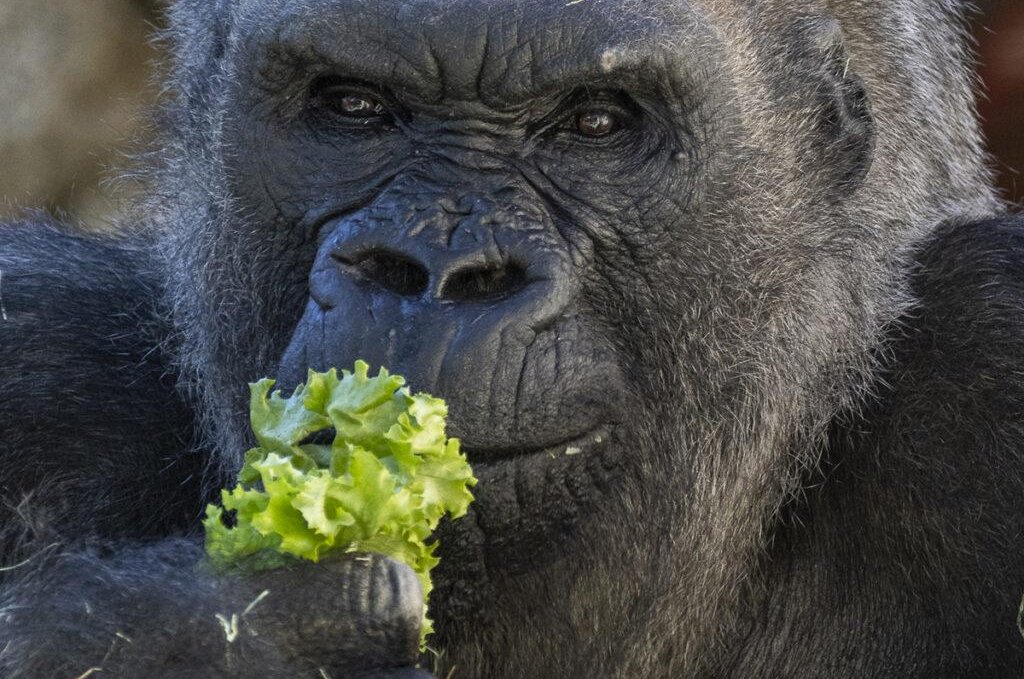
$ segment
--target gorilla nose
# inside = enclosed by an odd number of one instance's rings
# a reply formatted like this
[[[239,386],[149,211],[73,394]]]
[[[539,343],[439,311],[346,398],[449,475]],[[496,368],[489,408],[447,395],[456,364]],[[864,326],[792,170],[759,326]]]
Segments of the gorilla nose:
[[[448,401],[450,434],[497,449],[530,448],[576,436],[575,419],[562,415],[598,398],[588,367],[603,360],[597,352],[570,356],[571,349],[585,342],[583,330],[576,324],[575,303],[581,285],[572,251],[554,223],[521,211],[489,209],[459,210],[443,205],[435,211],[389,206],[365,209],[322,226],[323,237],[309,278],[310,301],[281,363],[278,385],[286,389],[304,381],[307,369],[347,368],[360,359],[404,376],[412,389],[431,393]]]
[[[330,255],[345,277],[400,297],[415,299],[425,298],[454,303],[495,302],[514,296],[531,283],[526,266],[515,258],[481,247],[457,250],[444,250],[423,246],[414,240],[399,244],[384,244],[361,238],[349,238],[337,242]]]
[[[431,276],[429,271],[422,263],[402,253],[387,249],[375,249],[360,253],[333,252],[332,257],[346,274],[354,278],[379,287],[402,297],[421,297],[427,292]]]

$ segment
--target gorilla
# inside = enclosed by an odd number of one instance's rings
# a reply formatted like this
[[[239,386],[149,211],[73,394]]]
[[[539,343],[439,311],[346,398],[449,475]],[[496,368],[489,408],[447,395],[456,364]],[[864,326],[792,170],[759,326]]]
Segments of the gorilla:
[[[5,677],[557,678],[1021,677],[1024,647],[1015,622],[1024,584],[1024,228],[994,190],[974,111],[971,57],[959,1],[926,0],[178,0],[168,8],[170,53],[158,135],[135,175],[146,189],[116,235],[88,235],[34,212],[0,229],[0,417],[3,507],[0,672]],[[419,588],[404,565],[362,554],[244,577],[203,567],[199,521],[205,503],[233,479],[249,443],[246,383],[270,375],[289,389],[311,368],[348,367],[358,358],[387,367],[450,404],[450,433],[460,438],[480,480],[469,517],[442,525],[430,654],[417,652]]]

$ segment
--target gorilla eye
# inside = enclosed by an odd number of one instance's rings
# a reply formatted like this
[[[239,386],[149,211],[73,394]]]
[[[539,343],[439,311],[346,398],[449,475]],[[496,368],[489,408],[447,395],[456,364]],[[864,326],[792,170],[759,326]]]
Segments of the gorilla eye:
[[[358,84],[330,81],[324,82],[319,82],[314,85],[312,94],[314,105],[318,108],[336,116],[366,123],[382,119],[388,116],[389,112],[387,108],[378,96],[363,90]]]
[[[365,119],[378,118],[384,115],[386,110],[383,104],[377,99],[369,95],[354,93],[347,91],[334,91],[326,90],[319,95],[326,107],[334,113],[345,117]]]
[[[576,130],[581,134],[588,137],[605,137],[617,131],[620,127],[619,121],[614,114],[606,110],[596,109],[582,112],[576,117]]]
[[[335,103],[333,101],[333,107],[337,112],[347,116],[358,117],[373,117],[381,115],[384,111],[384,106],[378,101],[369,97],[352,94],[340,96]]]

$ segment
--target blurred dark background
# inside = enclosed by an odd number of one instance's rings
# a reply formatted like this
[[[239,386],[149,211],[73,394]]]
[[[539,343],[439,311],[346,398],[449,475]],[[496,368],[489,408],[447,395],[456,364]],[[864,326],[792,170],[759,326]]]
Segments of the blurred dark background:
[[[978,42],[979,72],[985,84],[985,96],[980,100],[979,105],[990,147],[996,157],[1001,184],[1007,197],[1019,203],[1024,202],[1024,0],[987,0],[978,4],[982,11],[975,23],[975,35]]]
[[[103,228],[116,211],[117,201],[124,198],[102,179],[125,162],[122,151],[140,134],[146,111],[157,94],[150,82],[150,70],[159,53],[147,41],[160,20],[156,0],[0,0],[0,117],[0,216],[12,214],[18,206],[36,206],[67,213],[91,226]],[[1024,0],[981,0],[974,27],[985,90],[979,104],[1005,195],[1013,201],[1024,201]]]

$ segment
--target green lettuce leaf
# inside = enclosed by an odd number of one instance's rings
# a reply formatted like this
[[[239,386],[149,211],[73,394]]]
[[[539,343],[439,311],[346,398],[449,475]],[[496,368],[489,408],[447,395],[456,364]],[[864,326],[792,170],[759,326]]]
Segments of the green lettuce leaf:
[[[432,589],[430,572],[437,563],[436,541],[427,542],[443,516],[462,517],[473,499],[470,489],[477,483],[457,441],[445,435],[446,406],[443,400],[424,394],[411,395],[402,378],[381,369],[376,377],[368,376],[368,365],[361,361],[350,371],[309,372],[307,381],[287,397],[272,391],[275,381],[265,379],[251,385],[251,422],[258,446],[248,451],[235,488],[222,491],[221,506],[209,505],[204,519],[208,560],[218,568],[250,571],[279,567],[297,559],[314,561],[349,552],[383,553],[410,566],[421,579],[425,600]],[[304,443],[312,434],[334,427],[332,445]],[[424,610],[423,640],[432,630]]]

